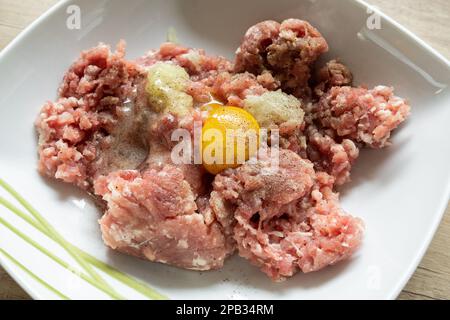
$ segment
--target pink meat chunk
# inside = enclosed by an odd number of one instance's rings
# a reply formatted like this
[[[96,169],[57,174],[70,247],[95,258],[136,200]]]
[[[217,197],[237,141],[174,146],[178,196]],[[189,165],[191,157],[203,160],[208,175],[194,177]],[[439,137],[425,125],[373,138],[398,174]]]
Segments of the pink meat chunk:
[[[184,68],[190,76],[191,81],[188,87],[188,92],[194,99],[198,103],[207,103],[212,99],[216,99],[230,105],[241,106],[243,100],[249,94],[260,95],[267,91],[268,87],[274,89],[278,87],[275,81],[270,74],[261,75],[257,77],[251,74],[246,73],[240,74],[232,74],[232,63],[222,57],[207,55],[204,50],[198,49],[188,48],[172,43],[165,43],[157,50],[153,50],[137,60],[137,63],[144,66],[150,66],[158,62],[162,61],[174,63]]]
[[[410,110],[410,106],[405,100],[394,95],[393,88],[382,86],[378,86],[371,90],[363,88],[339,87],[334,87],[320,99],[317,110],[317,117],[324,128],[333,129],[338,137],[351,139],[366,146],[373,148],[381,148],[389,145],[389,140],[392,131],[398,127],[409,116]]]
[[[212,96],[219,100],[224,102],[228,105],[233,106],[243,107],[244,100],[249,96],[260,96],[269,90],[266,88],[276,87],[275,80],[269,76],[261,76],[257,77],[249,73],[240,73],[233,75],[229,73],[220,73],[217,77],[210,91]]]
[[[280,24],[274,21],[265,21],[252,26],[246,33],[240,47],[236,53],[235,72],[240,73],[246,71],[258,75],[267,72],[271,73],[274,79],[280,82],[282,90],[301,98],[307,97],[311,97],[311,90],[308,85],[313,65],[320,55],[328,51],[328,44],[319,31],[309,24],[308,22],[296,19],[289,19],[284,21]]]
[[[234,226],[234,234],[239,254],[257,266],[271,278],[278,281],[294,275],[297,271],[308,272],[316,271],[350,257],[360,245],[363,232],[363,222],[345,213],[339,205],[338,195],[332,191],[334,179],[326,173],[314,171],[312,163],[301,158],[292,151],[280,150],[279,170],[273,170],[272,163],[273,152],[266,158],[248,162],[239,168],[227,171],[217,176],[213,183],[214,190],[211,195],[211,206],[216,215],[225,217],[225,221]],[[234,220],[229,219],[230,213],[235,216]]]
[[[316,125],[307,123],[303,138],[305,142],[297,152],[302,158],[310,160],[314,165],[314,169],[319,172],[323,171],[327,173],[335,179],[335,185],[338,186],[342,185],[350,181],[350,175],[351,169],[356,160],[359,156],[359,149],[353,141],[349,139],[340,139],[340,142],[337,142],[333,134],[317,127]]]
[[[182,172],[186,181],[190,184],[195,197],[204,196],[209,190],[209,181],[205,170],[202,165],[195,165],[193,157],[191,164],[173,164],[171,156],[172,148],[179,142],[171,140],[171,136],[174,130],[181,129],[185,129],[189,131],[192,138],[194,134],[194,122],[198,121],[202,122],[206,113],[198,110],[185,117],[179,118],[171,114],[166,114],[161,116],[157,116],[157,119],[153,119],[152,123],[149,128],[148,142],[150,151],[146,160],[140,169],[146,169],[151,168],[161,170],[166,164],[170,164],[179,168]]]
[[[142,57],[137,60],[137,63],[144,66],[150,66],[158,62],[171,62],[184,68],[189,75],[191,81],[188,87],[188,93],[193,97],[196,102],[200,104],[209,102],[213,97],[212,88],[218,76],[223,73],[227,74],[232,71],[232,64],[225,58],[217,56],[207,55],[204,50],[184,47],[180,45],[172,43],[163,43],[158,50],[152,50]]]
[[[409,115],[410,107],[405,100],[394,95],[392,87],[378,86],[371,90],[351,87],[353,78],[349,69],[337,60],[330,61],[322,68],[313,70],[317,59],[329,49],[327,43],[320,33],[306,21],[290,19],[282,22],[265,21],[249,28],[236,55],[235,65],[223,57],[207,55],[204,50],[188,48],[172,43],[165,43],[134,61],[125,61],[125,43],[120,41],[115,52],[103,44],[83,52],[64,76],[56,102],[48,102],[43,106],[36,122],[39,135],[39,170],[43,175],[76,185],[96,196],[105,215],[99,220],[104,241],[111,248],[137,257],[192,270],[209,270],[221,268],[226,258],[236,250],[274,280],[281,281],[299,272],[312,272],[349,258],[361,244],[364,226],[361,220],[348,214],[341,208],[336,188],[349,181],[351,169],[359,155],[359,147],[381,148],[388,145],[391,134]],[[245,98],[280,89],[299,98],[305,114],[303,123],[285,122],[271,129],[280,129],[280,149],[270,148],[268,154],[261,153],[238,168],[227,170],[216,176],[209,175],[201,165],[172,163],[171,153],[176,143],[170,139],[175,129],[187,129],[193,138],[195,121],[203,122],[208,115],[200,106],[215,99],[229,106],[243,107]],[[145,87],[148,68],[158,62],[172,63],[183,67],[190,76],[187,91],[194,99],[194,110],[184,117],[153,112],[149,105]]]
[[[104,242],[113,249],[152,261],[169,264],[183,268],[195,270],[207,270],[221,268],[227,256],[234,252],[234,242],[226,237],[222,227],[209,207],[201,203],[197,205],[195,197],[181,170],[171,165],[166,165],[160,170],[149,169],[141,173],[137,171],[119,171],[98,178],[95,182],[95,193],[103,198],[107,205],[106,213],[100,221]]]
[[[125,43],[122,41],[118,44],[116,52],[111,52],[109,46],[102,44],[89,50],[82,52],[81,57],[73,64],[65,75],[61,86],[59,92],[60,97],[67,98],[69,97],[82,98],[88,106],[93,108],[106,107],[117,104],[120,99],[131,95],[137,82],[142,79],[142,71],[135,63],[124,60],[125,50]]]
[[[173,43],[163,43],[158,50],[151,50],[145,55],[136,60],[137,63],[144,66],[150,66],[158,62],[172,62],[184,68],[190,76],[193,81],[206,80],[212,81],[217,74],[223,72],[228,72],[232,70],[232,63],[223,57],[210,55],[207,55],[204,50],[200,49],[189,48]]]
[[[341,63],[337,60],[332,60],[327,62],[325,66],[319,69],[316,73],[315,79],[314,94],[318,97],[322,96],[333,87],[340,86],[351,86],[353,82],[353,76],[351,72],[348,67]]]
[[[61,98],[56,103],[48,102],[43,106],[36,123],[39,133],[39,161],[38,166],[39,170],[42,174],[74,184],[82,188],[88,188],[88,164],[96,158],[96,149],[94,144],[87,141],[88,133],[108,123],[110,119],[107,117],[102,119],[96,114],[88,111],[90,110],[83,102],[72,97],[73,98]]]
[[[137,86],[141,84],[144,77],[138,66],[123,59],[124,44],[120,43],[116,52],[112,53],[108,46],[102,44],[82,53],[80,58],[72,65],[66,74],[59,91],[60,97],[55,103],[47,102],[42,108],[36,122],[39,135],[39,169],[42,174],[74,184],[84,189],[89,189],[92,185],[92,178],[96,176],[97,171],[109,171],[114,165],[109,165],[105,163],[100,151],[110,149],[114,144],[112,135],[123,116],[122,108],[125,102],[136,99]]]
[[[287,126],[284,124],[280,126],[280,147],[294,152],[313,163],[315,171],[322,171],[327,173],[335,179],[335,185],[340,186],[350,181],[350,175],[351,169],[356,160],[359,156],[359,147],[351,140],[337,137],[333,130],[321,128],[321,126],[316,124],[317,120],[316,115],[317,104],[309,103],[302,103],[302,108],[305,112],[304,122],[299,125],[291,124]]]
[[[190,76],[191,81],[188,86],[188,92],[194,99],[197,104],[204,104],[209,102],[213,99],[218,100],[226,104],[236,106],[242,106],[245,98],[249,95],[260,95],[269,90],[277,90],[280,86],[279,82],[274,79],[271,73],[265,72],[257,76],[246,72],[236,74],[232,74],[233,64],[221,56],[207,55],[204,50],[183,47],[177,44],[169,43],[165,43],[160,46],[159,50],[153,50],[137,60],[137,63],[144,66],[150,66],[158,62],[170,62],[178,65],[184,68]]]

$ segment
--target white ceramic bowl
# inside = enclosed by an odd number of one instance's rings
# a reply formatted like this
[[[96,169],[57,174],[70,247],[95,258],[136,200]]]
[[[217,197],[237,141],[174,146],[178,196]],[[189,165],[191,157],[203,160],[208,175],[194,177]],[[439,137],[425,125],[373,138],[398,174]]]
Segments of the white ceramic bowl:
[[[43,215],[66,239],[105,262],[141,280],[170,298],[208,299],[212,298],[295,299],[362,299],[395,298],[416,268],[434,233],[447,203],[450,189],[450,124],[449,63],[416,37],[383,15],[380,30],[369,30],[366,22],[371,15],[363,2],[347,0],[210,1],[206,0],[100,1],[77,0],[59,3],[14,40],[0,55],[0,177],[7,181]],[[351,260],[312,274],[299,274],[285,283],[274,283],[244,260],[237,257],[232,258],[221,271],[200,273],[181,270],[164,265],[147,262],[109,251],[102,243],[97,222],[99,212],[84,193],[66,185],[45,180],[36,171],[36,139],[33,122],[43,102],[56,97],[56,90],[64,72],[81,51],[102,41],[114,45],[122,38],[128,41],[128,57],[134,58],[164,41],[169,27],[175,27],[181,42],[188,46],[204,48],[211,53],[232,56],[247,28],[257,22],[267,19],[281,20],[291,17],[308,20],[320,30],[329,42],[331,50],[327,57],[340,57],[354,72],[357,83],[372,86],[378,84],[393,85],[398,95],[409,97],[412,107],[412,117],[394,136],[394,146],[383,151],[363,151],[353,172],[353,182],[342,190],[344,209],[366,220],[367,231],[363,247]],[[70,298],[101,299],[109,296],[60,266],[5,227],[0,225],[0,246],[47,284]],[[0,206],[0,217],[70,264],[76,266],[72,258],[60,247],[5,208]],[[0,262],[33,298],[57,298],[53,292],[0,253]],[[70,30],[66,27],[67,9],[73,3],[81,8],[81,30]],[[101,273],[126,298],[143,298],[141,294]],[[17,203],[8,193],[1,189],[0,196]]]

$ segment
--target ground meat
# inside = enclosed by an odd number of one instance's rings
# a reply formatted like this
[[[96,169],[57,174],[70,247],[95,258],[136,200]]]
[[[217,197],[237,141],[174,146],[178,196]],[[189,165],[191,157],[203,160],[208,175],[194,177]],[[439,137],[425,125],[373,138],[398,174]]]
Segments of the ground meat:
[[[193,97],[195,101],[206,103],[212,99],[220,101],[226,105],[242,107],[243,105],[243,100],[252,95],[260,96],[269,90],[275,90],[279,87],[279,83],[273,78],[271,74],[267,73],[257,76],[246,72],[244,73],[232,74],[228,72],[222,72],[217,75],[212,83],[209,78],[205,80],[196,81],[192,81],[187,92]]]
[[[350,173],[352,166],[358,157],[359,155],[359,149],[352,140],[344,139],[339,143],[323,130],[318,129],[315,125],[311,124],[305,128],[305,134],[306,148],[301,150],[299,153],[305,158],[313,162],[316,171],[322,171],[326,172],[334,178],[337,186],[342,185],[349,181],[350,181]]]
[[[236,72],[250,72],[256,74],[260,74],[266,70],[267,70],[266,65],[267,62],[265,58],[267,47],[273,43],[278,37],[280,32],[280,23],[273,21],[263,21],[253,26],[248,29],[239,48],[236,53],[236,59],[234,68]]]
[[[316,73],[314,81],[314,94],[319,98],[324,95],[327,91],[333,87],[338,86],[351,86],[353,81],[353,76],[350,70],[345,65],[341,63],[337,60],[331,60],[323,67],[319,69]]]
[[[249,73],[232,74],[233,65],[229,61],[222,57],[207,55],[204,50],[188,48],[172,43],[163,43],[158,51],[153,50],[137,60],[137,63],[144,66],[150,66],[161,61],[165,61],[174,63],[184,68],[188,72],[191,81],[186,92],[191,95],[197,104],[203,104],[215,99],[232,106],[242,106],[242,101],[249,95],[260,95],[269,90],[277,90],[280,86],[280,82],[273,78],[271,72],[264,72],[257,76]]]
[[[233,75],[229,73],[221,73],[216,79],[211,90],[214,97],[226,103],[227,105],[243,107],[245,98],[248,96],[254,95],[258,96],[267,92],[267,89],[258,82],[257,77],[249,73],[242,73]]]
[[[207,79],[213,79],[218,73],[232,71],[232,63],[223,57],[217,56],[207,55],[204,50],[184,47],[180,45],[172,43],[165,43],[160,46],[159,50],[152,50],[142,57],[136,60],[137,63],[144,66],[150,66],[161,61],[170,61],[184,68],[188,73],[193,81],[197,81]]]
[[[91,161],[93,161],[96,155],[95,146],[87,141],[87,130],[96,130],[101,124],[97,115],[88,111],[89,109],[83,102],[75,98],[63,98],[54,103],[49,101],[44,105],[36,122],[39,133],[39,161],[38,166],[39,170],[42,174],[74,184],[82,188],[86,188],[89,186],[87,174],[87,167]],[[104,119],[107,123],[108,118]]]
[[[59,95],[63,98],[74,97],[79,99],[82,98],[89,107],[96,108],[100,107],[105,108],[116,105],[122,99],[131,95],[131,93],[135,88],[136,83],[142,78],[142,71],[135,63],[124,60],[125,50],[125,44],[123,41],[118,44],[116,52],[112,53],[109,47],[103,44],[86,51],[82,52],[81,56],[70,68],[64,77],[63,82],[59,90]]]
[[[191,164],[173,164],[171,156],[172,149],[179,141],[172,141],[172,134],[175,130],[180,128],[188,130],[193,138],[194,132],[194,122],[202,122],[205,116],[204,113],[197,110],[192,114],[182,118],[169,114],[156,115],[151,121],[148,138],[149,152],[144,164],[140,166],[141,170],[152,168],[160,171],[166,164],[170,164],[179,168],[182,172],[185,179],[190,185],[195,196],[196,197],[204,195],[209,191],[209,184],[208,177],[203,166],[194,164],[193,158]]]
[[[381,148],[389,144],[388,140],[392,131],[398,127],[408,116],[410,112],[410,107],[404,99],[395,96],[392,88],[384,86],[378,86],[371,90],[363,88],[337,87],[331,88],[329,92],[322,97],[319,102],[316,115],[323,127],[333,129],[338,137],[351,139],[366,146],[374,148]]]
[[[271,278],[279,281],[298,272],[312,272],[347,258],[357,249],[362,239],[363,222],[342,211],[335,188],[349,180],[351,167],[359,155],[358,147],[365,146],[379,148],[387,145],[391,132],[408,117],[410,107],[404,100],[395,96],[391,88],[379,86],[371,90],[350,87],[353,78],[348,68],[334,60],[318,71],[315,79],[310,79],[316,59],[329,49],[326,41],[317,30],[305,21],[290,19],[282,22],[267,21],[257,24],[248,30],[236,55],[235,65],[221,57],[207,55],[203,50],[187,48],[173,43],[165,43],[135,61],[125,61],[123,41],[114,53],[103,44],[84,52],[65,74],[56,102],[48,102],[43,106],[36,123],[39,134],[39,169],[44,175],[77,185],[95,195],[105,211],[100,223],[105,243],[112,248],[131,255],[194,270],[207,270],[221,268],[224,261],[237,248],[240,254],[262,269]],[[174,164],[171,154],[177,142],[171,140],[174,130],[184,128],[194,137],[194,122],[203,122],[208,115],[201,106],[214,100],[230,105],[242,107],[252,113],[263,128],[280,131],[280,148],[270,147],[267,155],[262,149],[257,157],[234,169],[229,169],[214,177],[206,172],[201,164]],[[147,87],[163,78],[147,81],[150,70],[162,65],[160,72],[167,71],[165,81],[182,78],[183,86],[179,90],[190,104],[179,113],[158,96],[159,86]],[[169,101],[179,107],[179,95]],[[154,107],[161,100],[162,108]],[[314,85],[314,97],[310,85]]]
[[[244,109],[251,113],[259,123],[261,127],[271,130],[278,129],[279,135],[279,144],[281,148],[290,150],[299,154],[302,158],[311,160],[314,164],[315,171],[325,171],[336,179],[336,185],[342,185],[350,180],[350,171],[353,164],[359,155],[359,151],[354,142],[348,139],[342,139],[335,136],[333,130],[326,130],[321,128],[315,124],[315,109],[317,109],[317,104],[305,103],[280,91],[268,92],[260,96],[249,96],[244,102]]]
[[[267,92],[261,95],[250,95],[244,100],[243,105],[244,109],[250,113],[258,122],[261,128],[266,129],[269,136],[271,146],[273,142],[271,137],[274,132],[278,132],[279,136],[276,140],[281,148],[296,151],[300,149],[300,140],[303,136],[304,124],[304,109],[303,102],[293,96],[288,95],[280,90]]]
[[[83,52],[78,60],[74,63],[66,74],[59,91],[60,97],[55,103],[47,102],[43,107],[36,121],[36,126],[39,133],[39,171],[45,175],[56,178],[88,190],[92,185],[92,179],[101,167],[103,172],[109,171],[116,167],[129,166],[129,153],[127,159],[122,159],[124,163],[107,163],[106,150],[120,150],[112,139],[117,123],[125,118],[124,110],[129,109],[129,103],[136,98],[137,88],[144,78],[142,72],[137,65],[128,62],[123,59],[124,44],[120,43],[116,52],[112,53],[106,45],[101,45]],[[99,159],[100,149],[104,151],[104,157]],[[130,143],[130,133],[125,138]],[[131,125],[127,131],[133,132]],[[139,147],[143,144],[139,140]]]
[[[116,250],[152,261],[166,263],[183,268],[195,270],[207,270],[221,268],[226,257],[234,251],[234,244],[225,237],[222,227],[217,221],[212,211],[208,207],[199,209],[195,201],[195,197],[181,170],[171,165],[166,165],[160,170],[150,169],[142,172],[134,171],[118,171],[106,176],[99,177],[95,182],[95,193],[103,198],[108,207],[106,212],[100,221],[104,241],[107,245]]]
[[[358,247],[361,241],[363,226],[362,221],[348,215],[340,208],[337,194],[332,191],[334,179],[325,173],[316,173],[311,162],[302,159],[292,151],[280,150],[279,170],[275,170],[270,166],[275,155],[272,151],[269,157],[249,162],[240,167],[216,176],[213,184],[214,188],[211,198],[211,205],[216,214],[228,217],[233,213],[235,220],[227,223],[234,226],[234,235],[240,255],[248,259],[274,280],[282,280],[293,275],[299,270],[306,272],[315,271],[349,257]]]
[[[217,56],[207,55],[204,50],[188,48],[172,43],[165,43],[160,46],[159,50],[152,50],[142,57],[137,60],[137,63],[144,66],[150,66],[161,61],[172,62],[182,67],[188,72],[191,81],[187,91],[194,99],[197,104],[208,103],[212,98],[212,88],[218,76],[223,73],[227,74],[232,71],[232,64],[225,58]]]
[[[311,73],[312,66],[319,56],[328,50],[328,46],[326,41],[319,32],[306,21],[294,19],[289,19],[284,21],[280,24],[274,21],[265,21],[257,24],[249,29],[246,33],[240,48],[236,51],[235,72],[241,73],[246,71],[258,75],[264,72],[270,72],[276,80],[280,82],[282,90],[298,97],[308,97],[312,94],[308,84]]]

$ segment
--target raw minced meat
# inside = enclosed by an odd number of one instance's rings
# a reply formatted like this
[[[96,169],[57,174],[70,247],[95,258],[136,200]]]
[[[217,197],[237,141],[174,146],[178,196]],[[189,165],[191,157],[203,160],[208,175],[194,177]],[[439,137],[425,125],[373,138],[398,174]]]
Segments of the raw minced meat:
[[[171,154],[172,148],[178,143],[171,140],[171,136],[174,130],[181,128],[188,130],[194,136],[194,122],[203,120],[205,113],[197,110],[192,114],[186,117],[181,118],[170,114],[166,114],[153,120],[149,127],[149,137],[147,141],[150,151],[144,163],[140,167],[141,170],[151,168],[159,170],[166,164],[174,165],[171,158]],[[176,167],[181,170],[185,179],[190,185],[195,197],[202,196],[209,190],[208,181],[205,170],[202,165],[190,164],[177,164]]]
[[[258,75],[268,72],[272,74],[273,78],[281,83],[281,87],[286,93],[293,94],[298,97],[309,97],[311,94],[311,90],[308,85],[311,75],[311,68],[320,55],[328,51],[328,44],[319,31],[309,24],[308,22],[296,19],[289,19],[284,21],[280,24],[274,21],[265,21],[252,26],[246,33],[240,47],[236,53],[235,72],[242,72],[247,71]]]
[[[240,255],[248,259],[274,280],[281,280],[291,276],[299,270],[306,272],[316,271],[350,256],[359,246],[362,238],[363,226],[362,221],[347,214],[340,208],[337,194],[332,191],[334,180],[325,173],[314,171],[312,163],[301,158],[292,151],[280,150],[278,171],[271,168],[274,155],[273,149],[268,157],[248,162],[239,168],[226,171],[215,178],[213,184],[212,209],[220,214],[227,207],[228,213],[223,216],[234,216],[235,221],[227,224],[234,225],[234,235]]]
[[[234,250],[234,243],[227,240],[220,225],[210,210],[199,211],[194,194],[180,169],[167,165],[160,170],[150,169],[142,172],[134,171],[118,171],[97,179],[95,183],[95,193],[103,198],[108,207],[105,214],[100,221],[104,241],[110,247],[129,254],[155,261],[193,270],[207,270],[221,268],[225,260]]]
[[[220,269],[227,257],[237,250],[274,280],[283,280],[299,271],[311,272],[348,258],[362,242],[363,222],[347,214],[340,206],[337,187],[349,181],[351,169],[362,147],[380,148],[388,145],[391,133],[408,117],[410,108],[405,100],[395,96],[391,87],[379,86],[371,90],[351,87],[353,78],[349,69],[335,59],[315,71],[315,62],[329,47],[320,33],[306,21],[289,19],[282,22],[264,21],[250,28],[245,35],[233,63],[222,57],[207,55],[204,50],[188,48],[168,42],[135,60],[125,60],[124,42],[120,42],[114,53],[104,43],[84,52],[65,74],[56,101],[45,103],[36,121],[39,137],[39,171],[46,176],[74,184],[95,196],[104,212],[100,224],[105,243],[112,248],[131,255],[194,270]],[[209,114],[202,105],[217,101],[225,105],[242,107],[255,117],[261,127],[280,132],[280,147],[270,146],[268,155],[263,152],[237,168],[227,170],[215,176],[209,175],[201,164],[174,164],[171,155],[177,142],[170,140],[175,129],[186,129],[194,139],[194,122],[203,123]]]
[[[373,148],[380,148],[389,144],[388,140],[391,134],[392,130],[396,129],[408,116],[410,112],[410,107],[405,100],[394,95],[392,88],[384,86],[378,86],[371,90],[363,88],[354,88],[346,86],[347,87],[333,87],[320,100],[317,111],[317,117],[323,127],[333,129],[339,137],[352,139],[354,141]]]
[[[341,63],[337,60],[332,60],[328,62],[327,61],[326,65],[318,70],[314,79],[314,94],[319,97],[326,93],[331,88],[337,86],[351,86],[353,82],[353,76],[351,72],[348,67]]]
[[[137,90],[145,78],[143,71],[135,64],[124,60],[124,43],[120,43],[116,52],[112,53],[108,46],[101,44],[97,47],[83,52],[80,58],[74,63],[66,74],[59,91],[60,98],[55,102],[47,102],[43,107],[36,122],[39,133],[39,170],[46,175],[74,184],[85,189],[91,188],[93,179],[100,173],[105,173],[124,166],[128,166],[130,162],[140,162],[145,143],[140,140],[139,135],[142,125],[138,116],[129,119],[129,104],[136,104],[136,110],[141,104]],[[118,122],[128,124],[126,134],[117,128]],[[117,156],[117,151],[124,149],[128,151],[126,157]],[[123,142],[119,147],[118,142]]]
[[[232,106],[244,107],[244,100],[249,96],[258,96],[267,92],[267,89],[259,82],[257,77],[249,73],[241,73],[233,75],[229,73],[221,73],[216,79],[210,91],[214,97]]]
[[[180,45],[172,43],[163,43],[158,50],[151,50],[145,55],[135,61],[140,65],[149,66],[162,61],[174,63],[184,68],[191,77],[193,81],[203,80],[208,79],[212,82],[218,73],[230,71],[232,70],[232,63],[223,57],[217,56],[207,55],[204,50],[184,47]]]
[[[111,52],[109,46],[102,44],[89,50],[82,52],[81,56],[70,68],[65,75],[61,86],[59,92],[60,97],[65,98],[74,97],[80,99],[82,98],[87,105],[95,108],[100,106],[104,108],[118,104],[118,99],[123,100],[131,95],[137,83],[141,80],[142,72],[138,65],[133,62],[124,59],[125,51],[125,44],[123,41],[118,44],[116,52]]]
[[[147,67],[151,66],[161,61],[173,63],[182,67],[186,70],[189,75],[191,80],[188,84],[187,92],[191,95],[198,104],[207,103],[213,98],[222,101],[227,104],[235,106],[242,106],[242,101],[249,95],[258,95],[262,94],[268,90],[275,90],[281,85],[274,79],[270,73],[264,73],[257,76],[247,73],[232,74],[233,64],[222,57],[207,55],[203,50],[187,48],[173,43],[165,43],[157,50],[152,50],[142,57],[137,60],[138,64]]]
[[[353,141],[348,139],[344,139],[339,143],[323,130],[318,129],[315,125],[311,124],[306,126],[305,135],[305,148],[298,153],[303,156],[303,157],[312,161],[316,170],[326,172],[332,176],[335,180],[336,185],[342,185],[350,180],[350,172],[353,165],[359,155],[359,149]]]
[[[73,183],[82,188],[87,188],[89,184],[87,171],[88,164],[94,160],[96,156],[96,151],[94,145],[87,142],[82,144],[86,138],[85,130],[94,129],[101,125],[97,115],[87,111],[87,107],[75,98],[62,98],[55,103],[49,102],[44,105],[37,121],[37,125],[39,132],[39,162],[38,167],[40,172],[48,176],[57,178],[69,183]],[[107,117],[104,121],[108,122]]]
[[[244,109],[253,115],[258,122],[261,128],[267,129],[270,134],[276,129],[279,134],[279,143],[280,147],[298,152],[302,149],[302,140],[304,136],[304,107],[302,101],[279,90],[267,92],[259,96],[255,95],[250,95],[243,101]]]

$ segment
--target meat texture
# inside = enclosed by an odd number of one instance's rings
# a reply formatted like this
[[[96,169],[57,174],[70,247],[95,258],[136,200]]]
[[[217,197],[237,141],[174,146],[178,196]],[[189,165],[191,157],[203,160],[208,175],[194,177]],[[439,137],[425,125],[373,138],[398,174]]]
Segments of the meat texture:
[[[392,88],[384,86],[378,86],[371,90],[363,88],[354,88],[346,86],[344,87],[334,87],[321,98],[318,106],[316,116],[324,128],[332,129],[338,137],[351,139],[356,142],[372,148],[381,148],[389,144],[389,140],[392,131],[405,121],[410,112],[410,106],[405,100],[394,95]]]
[[[78,186],[84,189],[91,189],[93,179],[99,171],[107,172],[116,167],[127,166],[130,159],[116,158],[116,163],[107,163],[107,150],[113,150],[112,136],[118,123],[124,119],[130,103],[136,99],[137,88],[144,78],[142,72],[137,65],[124,60],[124,44],[120,43],[116,52],[112,53],[108,46],[102,44],[82,53],[81,57],[74,63],[66,74],[59,91],[59,99],[55,102],[48,102],[43,106],[35,124],[39,133],[39,171],[43,174]],[[143,148],[141,141],[132,141],[128,139],[129,145],[136,145],[137,149]],[[132,154],[139,154],[139,151],[128,153],[128,157]],[[134,127],[139,128],[130,124],[129,131]],[[124,138],[130,138],[130,133]]]
[[[213,81],[218,73],[230,71],[232,70],[232,64],[226,59],[219,56],[207,55],[204,50],[200,49],[189,48],[173,43],[168,42],[162,44],[158,50],[151,50],[145,55],[135,61],[140,65],[149,67],[158,62],[171,62],[184,68],[188,73],[193,81],[205,80]]]
[[[349,257],[360,245],[363,229],[362,221],[347,214],[340,208],[337,194],[332,191],[334,179],[324,172],[314,172],[312,163],[301,158],[293,152],[285,150],[279,150],[279,170],[275,169],[272,164],[278,157],[277,152],[272,149],[268,157],[250,161],[240,167],[216,176],[213,184],[214,188],[211,198],[211,206],[218,216],[230,217],[231,212],[236,221],[227,220],[229,225],[234,225],[234,235],[240,255],[249,260],[274,280],[282,280],[293,275],[299,270],[306,272],[316,271]]]
[[[316,60],[329,49],[327,43],[320,33],[306,21],[289,19],[282,22],[266,21],[256,24],[247,31],[233,63],[222,57],[207,55],[204,50],[188,48],[174,43],[165,43],[134,61],[125,60],[124,43],[120,42],[115,53],[102,44],[84,52],[65,74],[56,102],[48,102],[43,106],[36,122],[39,135],[39,171],[46,176],[74,184],[94,195],[106,210],[99,222],[105,244],[113,249],[142,258],[194,270],[218,269],[235,250],[258,267],[272,279],[279,281],[298,273],[316,271],[350,257],[360,245],[364,228],[361,220],[346,213],[340,206],[337,188],[350,180],[350,171],[362,147],[381,148],[388,145],[391,134],[409,115],[410,107],[404,99],[395,96],[392,87],[380,86],[370,89],[352,87],[353,77],[349,69],[337,60],[330,61],[320,69],[314,70]],[[172,133],[179,128],[187,129],[194,136],[194,123],[204,121],[208,114],[203,105],[215,101],[243,108],[253,115],[263,129],[280,132],[280,148],[271,146],[238,168],[227,170],[215,176],[209,175],[201,165],[173,163],[171,154],[177,142],[171,140]],[[175,89],[170,86],[172,80],[183,85]]]
[[[211,88],[207,88],[212,96],[220,101],[224,101],[227,105],[234,106],[243,107],[245,99],[250,96],[259,96],[267,92],[269,88],[276,88],[275,80],[268,75],[268,77],[260,76],[256,77],[255,75],[246,72],[244,73],[233,74],[227,73],[221,73],[215,80]]]
[[[311,91],[308,83],[310,79],[313,65],[320,55],[328,51],[328,44],[319,31],[309,24],[308,22],[296,19],[289,19],[284,21],[280,24],[274,21],[265,21],[252,26],[246,33],[240,47],[236,52],[235,71],[239,73],[247,71],[256,75],[260,75],[264,73],[268,73],[272,74],[273,78],[281,83],[281,89],[285,92],[296,96],[302,98],[311,96]]]
[[[322,96],[333,87],[338,86],[351,86],[353,82],[353,76],[349,68],[337,60],[331,60],[323,67],[319,69],[316,73],[314,81],[315,82],[314,89],[314,94],[318,97]]]
[[[328,133],[324,130],[319,128],[313,124],[308,124],[304,134],[305,143],[299,153],[303,158],[308,159],[314,164],[314,169],[317,171],[322,171],[327,173],[335,179],[335,185],[338,186],[342,185],[350,181],[350,175],[351,169],[356,160],[359,156],[359,149],[353,141],[349,139],[344,139],[339,143],[334,139],[332,134]]]
[[[160,46],[159,50],[153,50],[137,60],[138,64],[147,67],[151,66],[160,61],[173,63],[182,67],[188,72],[191,81],[187,91],[194,99],[198,104],[207,103],[214,99],[233,106],[243,106],[243,100],[250,95],[261,95],[269,90],[277,90],[280,86],[279,82],[275,80],[270,72],[265,72],[257,76],[248,72],[234,73],[232,63],[222,57],[208,55],[202,50],[189,48],[171,43],[165,43]]]
[[[185,179],[182,170],[171,165],[166,165],[160,170],[150,169],[142,172],[134,171],[118,171],[99,178],[95,183],[95,193],[103,198],[107,205],[106,213],[100,220],[101,229],[105,243],[112,248],[131,255],[192,270],[208,270],[222,267],[225,258],[233,252],[234,244],[225,237],[222,227],[218,222],[211,210],[207,207],[202,206],[200,211],[190,185]]]

